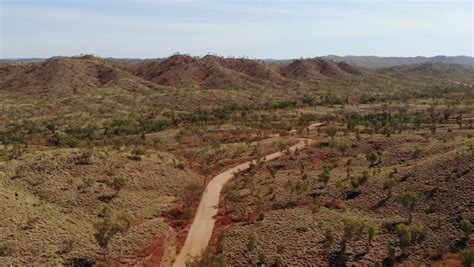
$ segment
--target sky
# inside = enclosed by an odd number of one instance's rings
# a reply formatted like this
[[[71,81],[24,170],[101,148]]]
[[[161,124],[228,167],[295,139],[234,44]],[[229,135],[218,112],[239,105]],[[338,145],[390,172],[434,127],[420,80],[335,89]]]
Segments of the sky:
[[[178,52],[198,56],[209,54],[266,59],[270,58],[281,59],[331,55],[424,56],[446,55],[450,56],[461,55],[473,56],[474,36],[474,0],[448,0],[444,1],[410,0],[364,0],[239,0],[194,0],[0,0],[1,31],[0,58],[21,58],[63,56],[72,56],[82,54],[94,54],[101,57],[146,58],[165,57]]]

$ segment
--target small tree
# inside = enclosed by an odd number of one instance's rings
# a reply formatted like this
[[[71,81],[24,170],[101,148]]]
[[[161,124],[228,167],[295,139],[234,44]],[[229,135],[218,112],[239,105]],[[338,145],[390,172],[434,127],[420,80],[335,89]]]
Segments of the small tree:
[[[324,167],[323,171],[319,176],[319,181],[323,183],[324,185],[324,187],[326,187],[331,177],[330,174],[330,169],[328,167]]]
[[[363,185],[367,183],[369,176],[368,170],[364,170],[361,175],[358,176],[358,179],[359,185]]]
[[[412,244],[412,235],[411,231],[407,225],[403,224],[398,224],[396,228],[397,233],[399,238],[399,245],[402,250],[402,252],[405,252],[405,249]]]
[[[252,252],[256,248],[257,238],[255,234],[255,233],[252,232],[249,236],[249,239],[247,245],[247,252]]]
[[[266,256],[264,252],[260,252],[258,255],[259,264],[264,265],[265,265],[265,264],[267,260],[266,261]]]
[[[396,181],[394,178],[387,178],[383,183],[383,188],[387,193],[387,199],[391,197],[392,195],[394,185],[395,187]]]
[[[181,193],[181,196],[184,202],[187,207],[192,207],[199,199],[201,195],[203,189],[202,185],[196,182],[191,182],[193,183],[190,183],[184,187]]]
[[[469,239],[470,234],[473,232],[474,228],[474,227],[470,221],[466,219],[462,219],[459,225],[460,228],[463,232],[465,236],[464,237],[467,242]]]
[[[346,151],[347,153],[348,147],[345,143],[337,143],[336,146],[337,150],[341,153],[341,158],[344,158]]]
[[[343,220],[344,228],[343,237],[341,243],[341,251],[344,252],[346,251],[347,242],[354,242],[360,239],[366,228],[366,224],[361,220],[359,218],[353,217],[348,217],[350,218],[346,218]]]
[[[347,198],[347,193],[348,187],[344,182],[340,181],[338,181],[335,186],[336,186],[336,188],[339,192],[341,199],[343,200]]]
[[[331,143],[334,139],[335,134],[336,135],[338,131],[337,128],[333,127],[330,127],[325,130],[327,131],[325,131],[327,135],[331,138]]]
[[[349,177],[351,182],[351,186],[355,189],[364,184],[367,183],[369,176],[369,174],[367,170],[364,170],[359,176],[353,177]]]
[[[430,131],[433,137],[436,133],[437,129],[437,127],[435,123],[432,123],[430,126]]]
[[[227,236],[227,232],[224,228],[223,232],[222,230],[219,235],[217,240],[216,251],[217,254],[220,254],[224,252],[225,241]]]
[[[406,210],[408,215],[408,223],[411,223],[412,219],[412,214],[418,203],[418,197],[416,193],[414,192],[406,192],[399,196],[398,201]]]
[[[125,178],[121,177],[114,177],[113,182],[112,180],[111,186],[115,191],[116,193],[114,194],[118,195],[119,191],[126,185],[126,181]]]
[[[385,265],[383,266],[393,266],[393,265],[395,261],[395,253],[396,251],[394,247],[393,246],[389,246],[387,247],[387,251],[388,257],[386,259],[387,261]]]
[[[449,121],[448,120],[452,112],[451,109],[447,108],[448,109],[443,110],[443,117],[445,121]]]
[[[373,153],[370,153],[366,155],[366,159],[368,160],[370,164],[369,167],[372,167],[376,165],[378,161],[379,157],[377,154],[372,152]]]
[[[372,226],[368,226],[367,230],[368,234],[367,251],[369,250],[376,233],[376,229]]]
[[[126,216],[123,215],[115,216],[110,212],[107,212],[103,220],[96,222],[93,226],[95,230],[94,237],[101,248],[105,258],[108,252],[108,245],[111,239],[116,236],[120,232],[126,230],[130,225],[130,219]]]
[[[474,248],[470,248],[463,250],[461,253],[461,257],[463,265],[463,266],[467,267],[471,267],[474,266]]]
[[[412,154],[413,159],[418,159],[422,154],[422,150],[417,146],[416,146],[413,151]]]
[[[302,103],[308,105],[308,106],[312,106],[316,104],[316,101],[314,97],[306,95],[305,94],[302,98]]]
[[[335,239],[334,236],[333,232],[331,228],[327,228],[329,229],[326,229],[324,238],[323,245],[325,249],[325,250],[329,250],[333,244]]]
[[[460,130],[462,128],[463,122],[462,116],[460,113],[456,118],[456,122],[459,126]]]
[[[221,253],[215,255],[214,256],[208,246],[203,252],[201,257],[196,257],[186,262],[186,266],[191,267],[223,267],[228,266],[227,261],[227,260],[223,254]]]
[[[283,267],[284,265],[284,263],[282,257],[279,255],[277,255],[274,260],[274,262],[272,266],[279,267]]]
[[[311,204],[310,207],[311,212],[312,216],[312,223],[314,226],[315,222],[315,219],[316,215],[320,209],[320,202],[318,198],[315,198]]]
[[[16,248],[16,244],[12,241],[0,241],[0,257],[4,257],[9,256],[15,252]]]

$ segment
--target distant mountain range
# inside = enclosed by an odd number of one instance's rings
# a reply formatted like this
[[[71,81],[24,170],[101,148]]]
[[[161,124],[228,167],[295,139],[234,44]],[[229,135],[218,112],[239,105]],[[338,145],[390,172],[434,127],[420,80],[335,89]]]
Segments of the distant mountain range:
[[[8,61],[0,64],[0,89],[13,89],[17,90],[46,88],[63,91],[69,91],[80,88],[97,88],[113,86],[131,90],[138,90],[163,86],[190,88],[256,88],[267,87],[278,88],[304,81],[312,81],[326,79],[347,79],[360,75],[363,71],[346,63],[326,60],[319,58],[295,60],[287,64],[277,63],[267,63],[263,61],[240,58],[225,58],[216,56],[194,57],[186,55],[174,55],[169,58],[149,60],[131,60],[105,59],[92,56],[68,57],[56,57],[41,61]]]
[[[327,56],[324,56],[323,59],[327,59],[335,61],[342,61],[351,64],[367,68],[381,68],[397,66],[404,65],[412,65],[424,63],[443,63],[458,64],[471,67],[474,67],[474,57],[464,56],[447,56],[421,57],[388,57],[366,56],[342,56],[331,55]]]
[[[338,81],[355,82],[370,79],[383,79],[390,83],[395,79],[447,79],[459,82],[472,81],[474,74],[474,68],[457,64],[433,62],[428,62],[375,69],[366,68],[338,60],[343,58],[313,58],[279,61],[254,60],[245,58],[228,58],[209,55],[202,57],[192,57],[188,55],[174,55],[168,58],[143,60],[101,58],[88,55],[76,57],[56,57],[45,60],[28,60],[0,62],[0,90],[33,90],[46,89],[58,92],[72,92],[86,88],[95,89],[105,87],[116,87],[134,91],[139,90],[157,89],[165,87],[215,89],[227,89],[296,88],[303,85],[310,86],[321,81],[328,82]],[[451,62],[445,57],[441,62]]]
[[[441,63],[458,64],[471,67],[474,67],[474,57],[468,56],[445,56],[441,55],[432,57],[389,57],[367,56],[345,56],[330,55],[321,57],[321,59],[330,60],[338,62],[346,62],[350,64],[366,68],[382,68],[406,65],[414,65],[424,63]],[[46,58],[9,58],[7,59],[0,59],[0,62],[25,63],[41,62],[47,60]],[[114,59],[131,62],[138,62],[148,60],[157,60],[155,59],[125,58],[116,58]],[[265,59],[261,61],[276,63],[289,63],[293,61],[293,59],[281,60],[269,59]],[[113,59],[112,57],[107,59]]]

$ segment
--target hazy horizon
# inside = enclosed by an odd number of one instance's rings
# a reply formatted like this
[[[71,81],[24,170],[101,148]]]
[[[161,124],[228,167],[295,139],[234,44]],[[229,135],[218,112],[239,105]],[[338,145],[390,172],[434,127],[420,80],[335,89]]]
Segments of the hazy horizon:
[[[355,0],[337,1],[269,1],[212,1],[128,0],[110,1],[73,0],[66,2],[55,0],[32,0],[18,1],[4,0],[1,4],[1,41],[0,58],[48,58],[54,56],[72,56],[82,54],[95,54],[101,57],[128,58],[163,58],[178,52],[195,56],[202,56],[210,53],[224,56],[245,57],[263,59],[288,59],[329,55],[379,56],[383,57],[450,56],[473,56],[473,1],[359,1]]]
[[[58,57],[74,57],[90,55],[101,58],[124,59],[128,59],[132,60],[137,59],[137,60],[160,59],[169,57],[178,54],[183,55],[187,55],[195,57],[202,57],[207,56],[205,55],[192,55],[184,53],[177,53],[163,56],[159,57],[104,57],[100,55],[94,53],[90,54],[81,53],[76,55],[59,55],[47,57],[10,57],[0,58],[0,60],[13,60],[42,59],[46,59]],[[389,58],[431,58],[439,56],[452,57],[463,57],[474,58],[473,56],[463,55],[454,55],[450,56],[444,55],[422,56],[388,56],[366,55],[316,55],[312,57],[304,57],[282,58],[277,59],[275,58],[260,58],[244,57],[246,58],[258,60],[276,60],[280,61],[289,60],[293,60],[301,58],[329,57],[331,56],[344,57],[366,57]],[[230,57],[239,58],[235,56],[225,56],[211,53],[207,55],[212,55],[226,57]]]

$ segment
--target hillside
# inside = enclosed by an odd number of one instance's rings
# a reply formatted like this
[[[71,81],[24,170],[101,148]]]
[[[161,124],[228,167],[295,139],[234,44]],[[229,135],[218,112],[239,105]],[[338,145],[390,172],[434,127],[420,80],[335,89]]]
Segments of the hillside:
[[[269,65],[261,61],[242,58],[224,58],[216,56],[207,56],[204,58],[209,58],[215,60],[221,65],[225,67],[244,74],[250,77],[255,80],[263,80],[272,83],[279,83],[283,80],[279,73]]]
[[[117,87],[129,90],[144,90],[156,87],[155,85],[139,78],[127,72],[113,66],[101,59],[89,56],[69,58],[52,58],[40,63],[18,64],[1,63],[0,89],[15,90],[42,90],[53,91],[61,93],[66,93],[74,91],[94,88],[111,87]]]
[[[288,64],[284,64],[280,66],[280,73],[287,78],[303,80],[309,80],[321,78],[346,78],[349,76],[362,73],[357,68],[348,64],[344,62],[337,63],[330,61],[325,60],[318,58],[312,59],[305,59],[295,60]]]
[[[197,58],[184,55],[176,55],[162,60],[147,61],[137,64],[136,69],[132,72],[136,75],[157,84],[178,87],[210,88],[225,89],[252,87],[257,87],[261,84],[265,83],[264,77],[251,77],[252,74],[257,75],[262,73],[252,72],[246,72],[246,68],[239,68],[239,65],[229,65],[229,60],[216,57],[208,56],[201,58]],[[265,68],[259,66],[260,70]],[[253,67],[259,63],[254,63]]]
[[[277,66],[260,61],[240,58],[226,58],[209,55],[201,58],[184,55],[175,55],[164,59],[137,61],[130,62],[121,60],[102,59],[91,56],[87,56],[68,58],[52,58],[43,62],[26,64],[2,63],[0,70],[0,89],[14,88],[18,90],[25,89],[46,89],[64,92],[88,88],[100,88],[108,86],[113,86],[129,90],[141,90],[157,87],[155,85],[183,88],[228,89],[262,88],[277,88],[293,82],[292,80],[307,81],[324,78],[339,79],[346,79],[353,75],[361,73],[357,68],[342,62],[338,63],[317,59],[296,60],[290,64]]]
[[[338,62],[321,58],[300,59],[291,61],[273,62],[267,62],[242,58],[227,58],[209,55],[204,57],[193,57],[185,55],[175,55],[164,59],[138,60],[133,61],[97,58],[92,56],[70,57],[59,57],[40,62],[26,63],[0,63],[0,89],[31,90],[44,90],[52,92],[64,93],[95,88],[114,87],[132,91],[137,90],[157,89],[163,86],[178,88],[226,89],[273,88],[278,90],[284,87],[293,87],[298,83],[309,83],[319,80],[337,82],[354,81],[362,79],[375,79],[388,81],[394,77],[398,79],[412,80],[418,77],[441,78],[450,77],[457,81],[469,81],[474,73],[474,69],[457,64],[435,63],[430,62],[419,64],[398,66],[379,69],[375,71],[359,67],[342,61]]]
[[[428,62],[424,63],[412,65],[406,65],[384,68],[377,71],[380,73],[387,74],[393,76],[402,76],[409,77],[407,76],[417,77],[419,76],[435,78],[444,79],[448,78],[459,82],[462,81],[470,81],[474,80],[474,68],[464,66],[457,64],[448,64]]]

